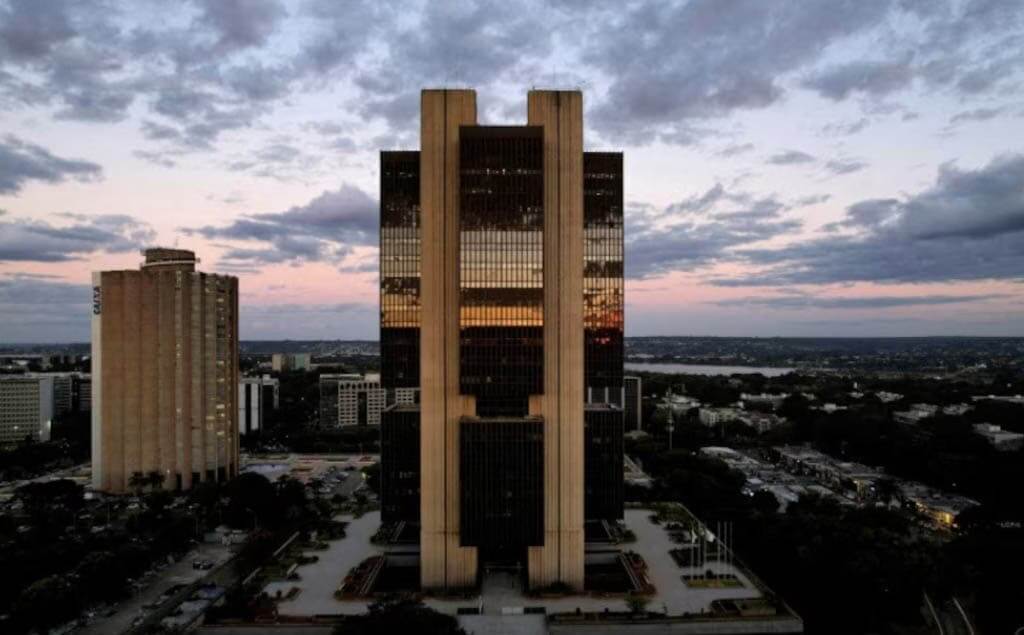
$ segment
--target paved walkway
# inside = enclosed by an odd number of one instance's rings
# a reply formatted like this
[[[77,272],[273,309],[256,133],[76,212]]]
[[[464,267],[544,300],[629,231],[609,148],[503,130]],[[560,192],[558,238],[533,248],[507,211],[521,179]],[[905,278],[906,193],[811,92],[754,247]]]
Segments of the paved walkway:
[[[709,563],[702,567],[684,569],[679,567],[668,553],[674,546],[663,527],[649,521],[650,510],[629,509],[625,512],[627,525],[637,536],[636,543],[623,546],[642,555],[648,566],[648,572],[657,590],[649,605],[651,611],[667,610],[670,615],[693,614],[709,610],[711,601],[716,599],[761,597],[760,593],[742,571],[722,563]],[[380,525],[379,512],[370,512],[357,519],[345,515],[337,518],[349,521],[346,538],[331,542],[328,550],[312,552],[320,557],[318,562],[298,567],[299,581],[270,582],[264,590],[273,597],[278,589],[285,595],[292,586],[302,589],[296,599],[279,603],[279,612],[284,615],[310,616],[320,614],[354,614],[364,612],[368,603],[364,600],[338,600],[332,595],[349,570],[371,555],[381,553],[382,549],[370,543],[370,538]],[[484,615],[501,615],[504,611],[544,606],[548,613],[571,613],[579,609],[586,612],[617,611],[627,610],[621,597],[574,596],[554,599],[529,598],[523,594],[517,578],[511,573],[491,573],[483,583],[480,596],[463,600],[426,599],[426,604],[449,614],[455,614],[458,608],[482,607]],[[733,573],[743,584],[743,588],[719,588],[697,589],[687,587],[680,577],[685,573],[698,574],[708,569],[721,573]]]

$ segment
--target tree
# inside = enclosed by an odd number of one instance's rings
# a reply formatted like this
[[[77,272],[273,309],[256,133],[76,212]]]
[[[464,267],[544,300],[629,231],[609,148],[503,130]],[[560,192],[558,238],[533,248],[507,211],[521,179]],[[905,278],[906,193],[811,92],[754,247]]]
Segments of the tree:
[[[132,473],[129,479],[129,486],[134,490],[136,495],[141,495],[142,491],[148,484],[148,478],[141,472],[137,471]]]
[[[145,477],[145,483],[152,491],[163,486],[165,481],[165,474],[157,470],[152,470],[147,473]]]
[[[766,490],[760,490],[755,492],[752,498],[752,502],[755,509],[762,514],[766,515],[775,514],[779,507],[779,502],[775,495]]]
[[[74,590],[67,579],[57,574],[37,581],[24,590],[15,603],[14,612],[16,620],[27,627],[36,629],[44,632],[75,617],[79,613],[80,607]]]
[[[650,601],[650,597],[631,591],[625,596],[625,602],[629,611],[635,615],[637,615],[644,612]]]
[[[377,494],[380,494],[380,463],[375,463],[362,469],[365,476],[365,480],[367,487]]]
[[[370,605],[367,613],[349,618],[335,629],[334,633],[338,635],[380,635],[384,633],[414,633],[418,635],[467,635],[459,626],[455,617],[438,612],[424,605],[420,600],[405,596],[388,596]]]
[[[891,478],[882,478],[876,482],[875,487],[876,494],[879,501],[887,505],[891,503],[899,494],[900,491],[896,480]]]

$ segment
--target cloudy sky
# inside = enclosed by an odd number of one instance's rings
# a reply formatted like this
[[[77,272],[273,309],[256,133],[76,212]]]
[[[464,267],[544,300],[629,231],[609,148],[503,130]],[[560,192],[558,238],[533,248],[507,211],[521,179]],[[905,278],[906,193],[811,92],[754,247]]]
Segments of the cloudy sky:
[[[154,0],[0,0],[0,341],[87,341],[90,270],[137,267],[143,244],[175,245],[197,250],[205,270],[236,273],[242,282],[242,338],[377,338],[377,150],[417,148],[419,89],[442,86],[477,88],[481,123],[524,123],[526,91],[533,87],[574,87],[584,90],[588,149],[623,149],[626,159],[628,335],[1024,335],[1024,4],[1018,0],[691,0],[687,2],[438,2],[207,0],[172,3]]]

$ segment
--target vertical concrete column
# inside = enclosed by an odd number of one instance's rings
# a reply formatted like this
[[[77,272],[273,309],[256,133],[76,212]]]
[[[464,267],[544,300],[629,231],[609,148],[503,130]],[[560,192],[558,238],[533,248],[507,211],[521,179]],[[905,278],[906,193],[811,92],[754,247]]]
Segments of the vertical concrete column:
[[[544,396],[533,402],[544,418],[545,545],[530,548],[528,566],[531,586],[545,586],[557,581],[578,589],[583,589],[583,400],[583,275],[582,94],[577,91],[530,91],[528,99],[528,124],[544,127]]]
[[[93,297],[93,311],[91,321],[91,357],[90,362],[91,384],[91,445],[92,485],[94,489],[102,489],[106,487],[109,476],[105,466],[106,448],[103,441],[104,426],[103,371],[103,350],[104,346],[103,331],[103,274],[95,271],[92,275]]]
[[[157,392],[157,423],[159,430],[159,463],[161,472],[164,476],[164,489],[172,489],[176,486],[177,462],[175,435],[176,407],[175,397],[177,380],[175,371],[176,363],[179,352],[175,335],[176,308],[175,299],[175,273],[166,271],[158,274],[157,309],[157,353],[159,366]]]
[[[159,301],[158,297],[159,275],[142,273],[140,277],[140,307],[141,314],[140,333],[140,380],[139,411],[141,463],[141,471],[144,475],[154,470],[163,473],[159,459],[160,429],[158,423],[158,413],[160,370],[158,322]]]
[[[458,290],[459,198],[459,127],[476,123],[476,98],[474,90],[424,90],[421,95],[420,199],[422,222],[421,291],[422,324],[421,329],[421,583],[424,588],[456,588],[475,585],[477,568],[476,549],[459,545],[459,420],[463,414],[472,414],[473,403],[459,394],[459,311]]]

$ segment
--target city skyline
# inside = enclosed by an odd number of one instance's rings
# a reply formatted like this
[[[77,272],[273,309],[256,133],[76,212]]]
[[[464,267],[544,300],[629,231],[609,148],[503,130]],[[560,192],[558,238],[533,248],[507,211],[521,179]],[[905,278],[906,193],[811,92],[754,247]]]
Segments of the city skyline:
[[[239,275],[242,339],[377,339],[378,148],[415,148],[420,87],[476,85],[486,125],[523,125],[519,96],[530,86],[584,87],[587,150],[622,149],[626,156],[626,335],[794,336],[1023,335],[1024,160],[1017,140],[1024,135],[1020,39],[1024,9],[1015,1],[825,5],[689,2],[671,6],[561,7],[542,2],[386,7],[367,2],[335,6],[262,0],[245,4],[195,1],[166,12],[158,3],[109,4],[0,2],[0,296],[0,342],[88,341],[91,271],[137,267],[140,247],[178,244],[203,254],[205,268]]]

